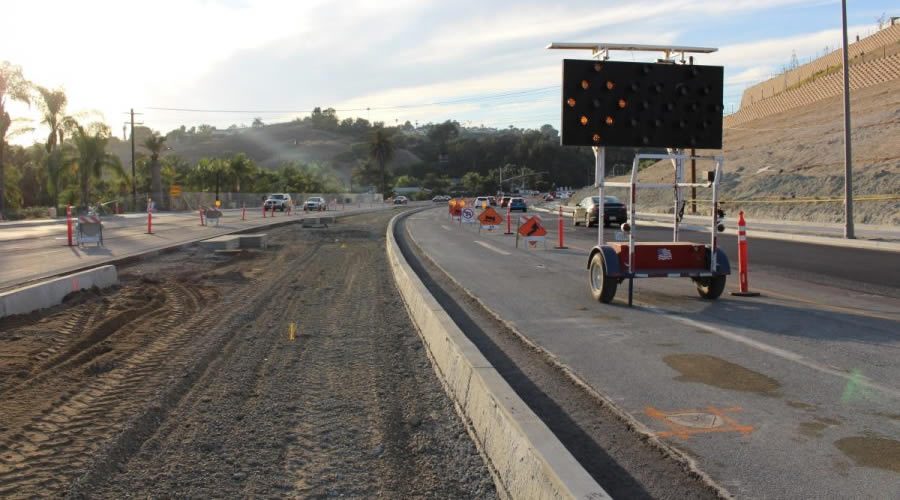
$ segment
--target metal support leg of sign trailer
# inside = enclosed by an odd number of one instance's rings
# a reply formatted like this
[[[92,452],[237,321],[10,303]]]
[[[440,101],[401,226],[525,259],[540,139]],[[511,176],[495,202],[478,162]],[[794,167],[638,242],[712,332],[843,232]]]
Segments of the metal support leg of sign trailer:
[[[598,226],[597,245],[600,246],[604,244],[604,233],[605,221],[604,198],[605,160],[605,147],[593,147],[595,158],[595,181],[594,186],[598,188],[598,195],[600,200],[598,204]]]

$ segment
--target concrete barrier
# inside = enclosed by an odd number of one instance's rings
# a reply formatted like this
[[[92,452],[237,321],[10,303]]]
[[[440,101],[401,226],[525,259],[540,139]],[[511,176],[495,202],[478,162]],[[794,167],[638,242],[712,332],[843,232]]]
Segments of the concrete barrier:
[[[114,285],[118,283],[116,267],[112,265],[105,265],[76,273],[51,279],[8,291],[0,294],[0,318],[11,315],[28,313],[33,311],[50,307],[60,304],[66,295],[73,292],[94,287],[103,288]]]
[[[240,236],[228,236],[221,236],[207,239],[199,242],[201,247],[212,250],[234,250],[240,247]]]
[[[564,498],[595,499],[610,498],[568,451],[543,422],[532,412],[449,316],[427,289],[401,254],[394,236],[395,216],[390,222],[387,232],[387,254],[398,289],[427,349],[434,368],[445,389],[454,402],[476,443],[486,458],[501,496],[508,498],[553,499]]]
[[[251,234],[243,234],[239,235],[239,246],[241,249],[252,248],[258,248],[263,249],[267,248],[267,233],[253,233]]]

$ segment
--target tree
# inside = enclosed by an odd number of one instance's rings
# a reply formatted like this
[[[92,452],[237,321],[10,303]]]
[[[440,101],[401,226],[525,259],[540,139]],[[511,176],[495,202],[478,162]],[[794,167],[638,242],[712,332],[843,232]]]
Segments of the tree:
[[[13,121],[6,108],[7,101],[17,101],[26,103],[30,102],[29,88],[30,84],[24,77],[20,68],[4,60],[0,65],[0,219],[2,219],[5,206],[5,195],[4,154],[7,146],[6,141]]]
[[[459,133],[459,123],[454,121],[447,120],[443,123],[433,126],[428,133],[428,138],[439,146],[439,153],[445,153],[449,141],[454,138],[458,137]]]
[[[153,132],[144,142],[143,145],[150,153],[151,187],[152,197],[160,207],[164,199],[162,191],[161,175],[159,157],[165,146],[166,137],[161,135],[157,132]]]
[[[235,192],[241,192],[241,186],[242,180],[249,180],[251,177],[257,170],[255,163],[243,153],[240,153],[228,159],[228,164],[229,178],[233,180]]]
[[[253,121],[251,126],[254,128],[260,128],[264,126],[265,125],[263,121],[260,117],[256,117]]]
[[[35,89],[40,97],[38,104],[41,114],[41,122],[49,128],[49,133],[45,144],[45,148],[47,153],[46,162],[48,189],[52,205],[57,208],[60,176],[62,172],[64,155],[57,149],[63,144],[65,133],[70,132],[74,129],[77,123],[74,118],[66,114],[67,96],[62,89],[53,90],[37,85]]]
[[[99,123],[94,123],[86,127],[78,125],[73,130],[72,141],[77,150],[77,154],[72,163],[77,172],[80,185],[81,195],[80,204],[82,208],[88,208],[90,200],[91,181],[100,178],[104,168],[108,168],[118,175],[124,176],[118,157],[106,152],[106,146],[110,136],[109,128],[105,124]]]
[[[387,190],[385,174],[386,164],[393,158],[394,152],[394,146],[391,135],[383,128],[378,128],[373,131],[369,146],[369,157],[378,164],[381,175],[381,193],[386,194]]]

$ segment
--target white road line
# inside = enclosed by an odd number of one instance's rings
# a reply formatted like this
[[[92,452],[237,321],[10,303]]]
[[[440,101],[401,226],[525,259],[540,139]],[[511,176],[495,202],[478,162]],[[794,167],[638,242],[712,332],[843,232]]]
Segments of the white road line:
[[[753,348],[779,357],[817,371],[842,378],[888,394],[900,400],[900,390],[874,382],[857,373],[850,373],[815,362],[799,354],[760,342],[729,331],[678,315],[673,315],[655,307],[641,304],[643,308],[679,322],[711,333],[730,340],[744,344]]]
[[[445,225],[441,225],[442,228],[448,231],[449,231],[453,230],[449,227]]]
[[[507,256],[511,255],[511,253],[507,252],[487,243],[479,240],[475,240],[474,242],[482,246],[499,254]]]

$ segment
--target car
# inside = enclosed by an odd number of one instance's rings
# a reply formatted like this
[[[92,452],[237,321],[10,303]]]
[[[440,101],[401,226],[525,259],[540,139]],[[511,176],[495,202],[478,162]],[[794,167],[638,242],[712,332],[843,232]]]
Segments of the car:
[[[490,204],[488,196],[478,196],[480,197],[476,197],[473,203],[473,206],[477,208],[481,208],[486,205]]]
[[[488,196],[488,199],[490,206],[497,206],[497,200],[495,196]]]
[[[585,198],[576,206],[575,221],[575,225],[582,224],[589,227],[598,224],[599,212],[599,196],[590,196]],[[604,227],[607,227],[614,223],[619,223],[627,221],[628,216],[626,206],[616,196],[604,196],[605,200],[604,205]]]
[[[394,198],[393,204],[396,205],[404,205],[408,204],[408,200],[409,201],[407,197],[401,195]]]
[[[547,202],[551,201],[554,201],[555,199],[553,195],[549,193],[548,193],[543,196],[543,201]]]
[[[506,208],[508,205],[511,198],[510,196],[502,196],[501,198],[500,205],[501,207]]]
[[[518,197],[511,197],[508,203],[509,211],[521,210],[523,212],[527,212],[527,206],[524,198]]]
[[[292,205],[290,194],[278,193],[268,195],[264,203],[264,207],[268,210],[273,211],[277,209],[283,212]]]
[[[444,196],[440,195],[438,195],[432,198],[432,202],[438,203],[439,202],[444,202]]]
[[[306,200],[303,206],[303,211],[323,211],[327,210],[327,204],[323,197],[311,197]]]

